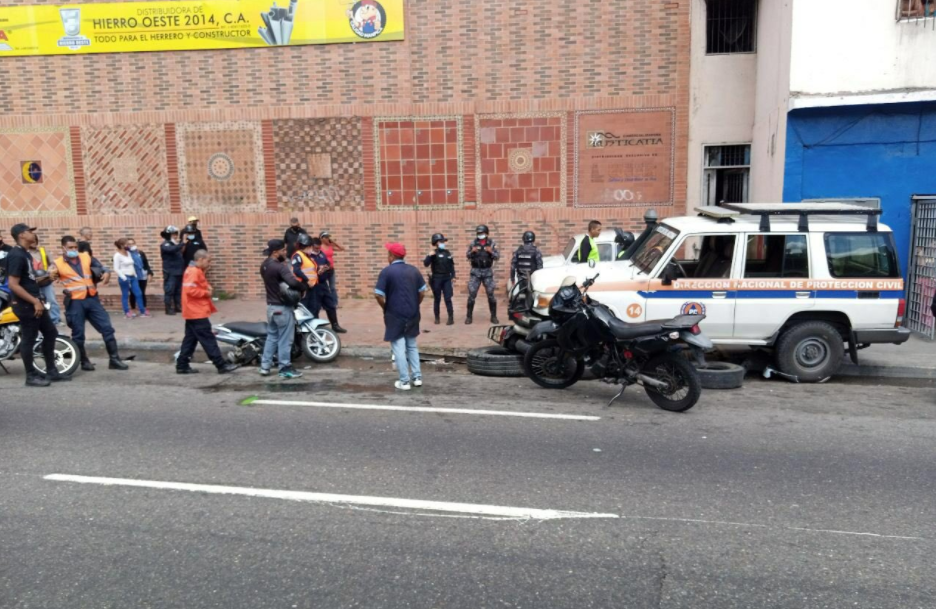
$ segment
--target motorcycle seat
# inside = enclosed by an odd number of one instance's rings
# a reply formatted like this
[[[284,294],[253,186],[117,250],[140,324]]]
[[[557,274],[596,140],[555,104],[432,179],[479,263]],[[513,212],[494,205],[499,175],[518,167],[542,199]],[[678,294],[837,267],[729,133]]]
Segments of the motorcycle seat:
[[[258,322],[254,323],[246,322],[225,323],[224,326],[233,332],[250,336],[265,336],[268,331],[268,324],[265,322]]]
[[[618,339],[626,340],[631,339],[658,334],[663,331],[663,326],[661,322],[657,321],[652,321],[641,323],[626,323],[616,318],[610,319],[609,326],[613,335]]]

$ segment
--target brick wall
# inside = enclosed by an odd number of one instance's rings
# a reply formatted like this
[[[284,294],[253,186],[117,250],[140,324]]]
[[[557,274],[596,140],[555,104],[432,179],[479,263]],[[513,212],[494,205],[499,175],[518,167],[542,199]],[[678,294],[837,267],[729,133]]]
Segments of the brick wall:
[[[338,255],[340,293],[369,298],[375,277],[385,262],[384,241],[401,240],[412,250],[411,262],[421,263],[433,232],[447,233],[451,247],[461,254],[477,223],[487,223],[501,248],[500,283],[523,230],[533,229],[543,250],[554,254],[593,217],[624,228],[639,228],[645,205],[581,209],[575,207],[574,176],[578,111],[672,108],[675,112],[673,198],[658,208],[661,216],[684,212],[688,128],[689,2],[648,3],[643,0],[521,3],[503,1],[408,0],[405,42],[192,52],[5,58],[5,82],[0,91],[0,137],[10,133],[13,151],[0,159],[0,175],[20,159],[16,143],[35,133],[64,133],[65,140],[44,170],[51,180],[44,186],[61,196],[54,208],[0,199],[0,226],[26,220],[39,226],[44,245],[54,245],[60,236],[86,225],[96,228],[96,253],[109,260],[116,237],[133,235],[158,268],[158,233],[166,224],[182,225],[189,214],[199,214],[209,244],[218,255],[211,277],[216,286],[243,296],[259,296],[257,271],[266,239],[281,236],[293,214],[315,230],[328,228],[350,251]],[[510,142],[530,150],[510,168],[509,150],[497,147],[497,128],[522,122],[547,129]],[[459,129],[454,160],[450,144],[400,127],[409,123]],[[414,199],[410,181],[419,192],[421,172],[407,173],[404,156],[412,152],[413,164],[427,163],[429,194]],[[428,137],[428,157],[401,148],[408,137]],[[395,122],[400,150],[389,153],[387,126]],[[431,166],[444,162],[444,187]],[[8,4],[54,3],[50,0],[14,0]],[[529,173],[515,169],[528,161],[533,164]]]

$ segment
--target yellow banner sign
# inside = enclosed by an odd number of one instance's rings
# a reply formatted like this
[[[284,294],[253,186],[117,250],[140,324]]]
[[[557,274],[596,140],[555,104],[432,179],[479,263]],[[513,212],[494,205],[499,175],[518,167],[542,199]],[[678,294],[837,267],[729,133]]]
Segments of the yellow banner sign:
[[[0,57],[11,56],[223,49],[402,40],[404,36],[404,15],[403,0],[279,0],[280,5],[274,0],[171,0],[165,1],[61,5],[0,7]]]

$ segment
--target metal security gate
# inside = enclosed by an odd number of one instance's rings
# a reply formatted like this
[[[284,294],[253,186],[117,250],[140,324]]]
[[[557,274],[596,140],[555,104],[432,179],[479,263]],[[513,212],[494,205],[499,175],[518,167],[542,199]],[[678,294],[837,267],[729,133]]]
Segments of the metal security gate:
[[[936,196],[914,196],[912,202],[912,224],[909,278],[907,289],[907,306],[905,323],[908,328],[929,338],[934,339],[934,319],[930,310],[936,288]]]

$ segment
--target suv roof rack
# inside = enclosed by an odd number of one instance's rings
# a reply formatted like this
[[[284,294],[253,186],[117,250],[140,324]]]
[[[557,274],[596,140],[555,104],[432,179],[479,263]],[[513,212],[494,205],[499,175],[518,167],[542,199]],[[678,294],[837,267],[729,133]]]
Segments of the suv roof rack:
[[[868,232],[877,232],[878,226],[878,217],[883,211],[878,208],[872,208],[853,204],[841,203],[732,203],[723,205],[724,208],[742,214],[760,216],[760,230],[764,232],[771,232],[770,216],[798,216],[798,231],[803,232],[809,232],[808,216],[813,215],[860,215],[867,216],[867,223],[866,227]]]

